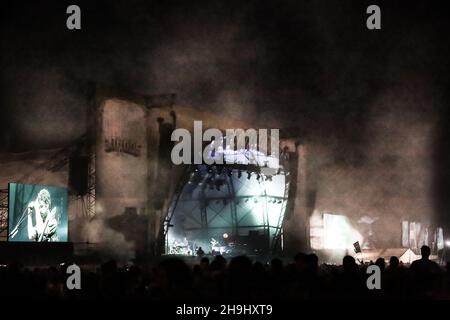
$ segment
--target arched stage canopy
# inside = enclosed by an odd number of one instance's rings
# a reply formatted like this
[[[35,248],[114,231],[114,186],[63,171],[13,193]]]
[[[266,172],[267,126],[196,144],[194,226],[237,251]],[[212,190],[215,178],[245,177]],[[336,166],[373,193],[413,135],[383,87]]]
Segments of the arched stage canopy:
[[[166,253],[173,254],[194,254],[200,246],[205,253],[240,254],[261,254],[273,252],[282,248],[282,224],[287,202],[289,187],[289,173],[280,168],[275,174],[270,176],[262,174],[260,170],[244,170],[248,166],[233,165],[215,166],[203,165],[197,165],[188,170],[188,175],[175,195],[165,221]]]

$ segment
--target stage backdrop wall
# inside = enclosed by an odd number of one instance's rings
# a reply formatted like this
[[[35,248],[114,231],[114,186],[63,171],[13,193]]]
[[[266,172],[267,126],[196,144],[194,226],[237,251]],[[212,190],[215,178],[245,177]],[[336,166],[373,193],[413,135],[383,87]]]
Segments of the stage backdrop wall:
[[[118,99],[105,99],[99,107],[96,152],[96,212],[101,215],[112,216],[124,213],[126,207],[132,207],[139,211],[146,206],[147,184],[147,143],[146,112],[144,107],[131,102]]]

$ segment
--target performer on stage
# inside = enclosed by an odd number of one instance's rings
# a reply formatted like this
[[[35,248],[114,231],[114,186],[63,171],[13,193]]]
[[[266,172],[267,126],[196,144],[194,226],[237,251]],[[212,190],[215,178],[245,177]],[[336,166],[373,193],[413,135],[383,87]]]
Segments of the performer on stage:
[[[49,191],[45,189],[40,190],[36,199],[28,204],[27,210],[28,210],[28,239],[39,242],[53,242],[58,241],[57,230],[58,221],[56,215],[56,207],[50,209],[51,205],[51,199]],[[33,226],[33,219],[35,223]]]

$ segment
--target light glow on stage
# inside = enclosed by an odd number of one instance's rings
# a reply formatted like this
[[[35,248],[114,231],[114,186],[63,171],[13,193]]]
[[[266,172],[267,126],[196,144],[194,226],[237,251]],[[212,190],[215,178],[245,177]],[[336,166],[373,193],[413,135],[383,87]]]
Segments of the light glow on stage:
[[[356,241],[363,242],[363,238],[361,234],[356,230],[352,226],[349,220],[346,216],[342,215],[330,214],[324,214],[324,249],[351,249]]]
[[[187,255],[194,254],[201,247],[206,253],[255,254],[267,253],[281,246],[281,228],[287,201],[288,185],[288,179],[283,171],[267,179],[265,175],[259,172],[248,171],[249,178],[238,169],[231,167],[223,168],[212,166],[200,165],[188,173],[189,180],[183,186],[179,195],[175,196],[168,219],[173,227],[168,228],[166,239],[166,253]]]

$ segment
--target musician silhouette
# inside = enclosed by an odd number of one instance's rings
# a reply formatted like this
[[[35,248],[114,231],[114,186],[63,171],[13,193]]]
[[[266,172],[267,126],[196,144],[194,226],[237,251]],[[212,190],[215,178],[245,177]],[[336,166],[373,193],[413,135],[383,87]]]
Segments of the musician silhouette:
[[[49,191],[45,189],[41,189],[38,194],[36,200],[30,202],[27,207],[28,223],[27,229],[29,240],[40,242],[53,242],[58,241],[57,230],[58,221],[56,213],[56,209],[54,206],[51,210],[51,197]]]

